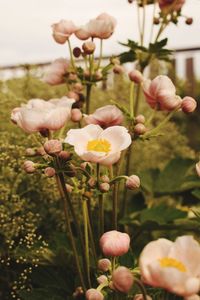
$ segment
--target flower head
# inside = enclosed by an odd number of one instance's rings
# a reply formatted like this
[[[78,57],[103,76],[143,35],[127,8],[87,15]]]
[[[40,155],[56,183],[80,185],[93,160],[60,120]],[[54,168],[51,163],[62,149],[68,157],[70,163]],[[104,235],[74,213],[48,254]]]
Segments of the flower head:
[[[73,22],[68,20],[61,20],[61,21],[52,25],[53,33],[53,37],[56,42],[60,44],[64,44],[68,39],[77,29],[77,28]]]
[[[176,239],[175,242],[170,241],[166,239],[159,239],[156,241],[151,242],[144,248],[142,252],[139,260],[139,264],[143,281],[148,284],[155,287],[160,287],[165,289],[180,296],[186,297],[191,296],[198,293],[200,288],[200,282],[199,278],[200,274],[200,246],[197,241],[196,242],[192,236],[181,236]]]
[[[60,84],[64,82],[64,77],[63,77],[66,73],[70,66],[70,65],[69,61],[63,58],[59,58],[52,62],[52,63],[49,67],[46,74],[45,75],[43,81],[51,85],[55,85]]]
[[[103,253],[107,256],[119,256],[123,255],[128,252],[130,244],[130,238],[128,234],[117,231],[115,230],[111,230],[113,231],[109,231],[103,234],[100,239],[100,246]]]
[[[104,130],[98,125],[91,124],[81,129],[72,129],[68,131],[65,141],[67,143],[74,146],[75,152],[84,160],[90,162],[98,163],[109,166],[115,163],[119,160],[120,156],[122,150],[126,149],[131,143],[131,137],[126,128],[121,126],[116,126],[110,127]]]
[[[117,269],[116,268],[112,274],[112,284],[114,288],[115,289],[119,291],[124,293],[128,293],[131,288],[133,284],[134,280],[133,276],[130,270],[127,268],[123,266],[119,266]]]
[[[161,10],[169,12],[174,11],[179,11],[181,9],[185,2],[185,0],[158,0],[158,3]]]

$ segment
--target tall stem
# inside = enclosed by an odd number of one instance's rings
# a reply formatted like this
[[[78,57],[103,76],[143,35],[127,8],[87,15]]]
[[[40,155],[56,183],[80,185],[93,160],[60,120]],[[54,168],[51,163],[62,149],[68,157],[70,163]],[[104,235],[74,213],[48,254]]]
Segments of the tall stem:
[[[73,56],[73,54],[70,41],[68,38],[67,42],[68,40],[68,45],[70,56],[71,63],[74,70],[75,72],[76,70],[76,68]]]
[[[100,39],[100,52],[98,64],[96,69],[97,71],[100,67],[103,53],[103,41],[104,40]]]
[[[113,212],[112,210],[113,214],[113,229],[117,230],[117,226],[118,214],[118,191],[119,183],[117,182],[115,182],[113,186]]]
[[[145,45],[144,44],[145,29],[146,14],[146,0],[143,0],[143,9],[142,24],[141,39],[141,46]]]
[[[86,87],[86,114],[89,114],[90,112],[90,100],[92,85],[91,84],[87,84]]]
[[[89,285],[89,287],[91,287],[90,272],[90,265],[89,250],[89,246],[88,229],[88,218],[87,205],[86,200],[82,200],[83,217],[84,227],[84,233],[85,249],[86,266],[86,272]]]
[[[153,42],[152,41],[154,30],[154,21],[156,9],[156,4],[157,2],[158,1],[154,0],[153,11],[152,24],[151,25],[150,38],[149,43]]]
[[[147,294],[145,289],[141,281],[136,278],[134,278],[134,281],[135,283],[139,288],[143,296],[143,299],[146,300],[147,300]]]
[[[136,97],[134,109],[134,116],[137,116],[139,109],[140,99],[141,85],[142,84],[138,84],[137,88]]]
[[[104,198],[102,193],[100,194],[99,194],[98,198],[99,206],[99,239],[100,237],[104,232],[104,205],[103,201],[104,203]],[[100,166],[97,162],[97,171],[96,169],[97,175],[97,187],[99,191],[100,192],[99,188],[100,184]]]
[[[130,89],[130,101],[129,99],[130,107],[130,115],[132,119],[134,116],[134,82],[131,82]]]

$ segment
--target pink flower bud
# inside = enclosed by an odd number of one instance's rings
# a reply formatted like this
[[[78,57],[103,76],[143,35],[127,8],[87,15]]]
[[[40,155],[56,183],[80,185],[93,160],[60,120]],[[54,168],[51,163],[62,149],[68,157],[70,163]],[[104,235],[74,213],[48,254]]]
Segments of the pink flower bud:
[[[75,47],[73,50],[73,53],[74,57],[79,58],[81,55],[81,49],[79,47]]]
[[[99,186],[100,191],[104,193],[104,192],[108,192],[110,190],[110,186],[109,183],[103,182],[105,183],[101,183]]]
[[[103,300],[104,298],[103,294],[99,291],[95,289],[90,289],[86,291],[86,299],[89,300]]]
[[[134,280],[134,278],[130,270],[127,268],[123,266],[119,266],[113,273],[112,276],[113,287],[117,290],[123,293],[128,293],[131,288],[132,288]]]
[[[95,50],[96,46],[94,42],[90,41],[83,43],[82,48],[85,54],[89,54],[88,55],[93,53]]]
[[[116,74],[123,74],[124,72],[124,67],[120,65],[115,65],[113,69],[113,72]]]
[[[73,99],[77,101],[79,100],[79,95],[76,93],[72,91],[69,91],[67,95],[68,98]]]
[[[139,123],[135,125],[134,129],[134,133],[138,135],[140,135],[144,134],[147,130],[144,124],[140,123]]]
[[[35,167],[35,163],[29,160],[28,160],[24,162],[23,168],[26,173],[34,173],[36,169]]]
[[[92,188],[96,185],[96,181],[92,176],[88,181],[88,185]]]
[[[68,39],[77,29],[73,22],[71,21],[65,20],[61,20],[61,21],[52,25],[53,33],[53,37],[56,42],[60,44],[64,44]]]
[[[142,294],[136,294],[133,299],[134,300],[144,300],[144,298]],[[152,300],[152,298],[150,296],[146,295],[146,299],[148,300]]]
[[[45,168],[44,173],[47,177],[53,177],[54,176],[56,172],[54,168],[50,167],[46,167],[48,168]]]
[[[41,156],[43,156],[47,154],[44,149],[44,147],[40,146],[42,147],[37,148],[36,151],[36,155]]]
[[[68,193],[71,193],[73,191],[73,187],[71,185],[67,184],[65,185],[66,187],[66,189]]]
[[[109,270],[111,266],[111,261],[108,259],[106,258],[102,258],[104,259],[100,259],[98,262],[98,269],[105,272]]]
[[[83,85],[80,83],[75,83],[73,87],[73,88],[76,93],[80,93],[83,89]]]
[[[51,140],[50,140],[46,142],[45,141],[44,148],[44,149],[48,154],[53,155],[57,155],[62,149],[62,144],[59,140],[53,139]]]
[[[129,75],[129,79],[135,83],[138,84],[142,82],[144,78],[143,77],[142,73],[141,72],[137,70],[134,70],[130,72]]]
[[[120,65],[120,61],[119,58],[115,57],[111,57],[110,60],[110,62],[114,65]]]
[[[185,98],[184,96],[182,103],[181,102],[181,107],[182,111],[186,113],[190,113],[194,111],[196,109],[197,105],[197,104],[196,100],[191,97],[187,96]]]
[[[110,182],[110,178],[106,175],[102,175],[104,176],[101,176],[101,180],[105,183],[109,183]]]
[[[71,120],[74,122],[79,122],[82,118],[82,114],[80,110],[81,109],[75,108],[73,110],[72,108],[71,115]]]
[[[31,148],[27,148],[26,151],[26,156],[35,156],[36,155],[36,151],[35,150]]]
[[[98,277],[97,280],[97,281],[99,284],[106,283],[108,282],[108,278],[104,275],[102,275]]]
[[[200,177],[200,160],[196,165],[196,171],[198,176]]]
[[[65,161],[66,161],[70,160],[71,156],[71,154],[67,151],[61,151],[58,155],[59,158]]]
[[[126,183],[126,187],[131,190],[133,190],[140,187],[140,178],[136,175],[132,175],[127,179]]]
[[[140,123],[144,124],[145,122],[145,117],[141,114],[139,115],[135,118],[135,121],[136,123]]]
[[[124,233],[114,230],[113,230],[105,233],[104,233],[100,239],[100,246],[103,253],[107,256],[120,256],[128,252],[130,244],[130,238],[128,234]]]

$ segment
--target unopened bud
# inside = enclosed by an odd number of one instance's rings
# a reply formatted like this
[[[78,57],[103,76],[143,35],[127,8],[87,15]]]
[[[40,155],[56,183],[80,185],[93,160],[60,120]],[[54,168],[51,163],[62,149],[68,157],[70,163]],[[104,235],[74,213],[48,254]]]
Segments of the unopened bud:
[[[92,176],[88,181],[89,186],[92,188],[96,185],[96,181]]]
[[[99,291],[95,289],[90,289],[86,291],[86,299],[89,300],[103,300],[104,298],[103,294]]]
[[[111,265],[111,261],[109,259],[105,258],[101,259],[98,261],[98,269],[104,272],[106,272],[110,269]]]
[[[102,79],[103,77],[102,72],[100,70],[95,73],[95,78],[97,81]]]
[[[76,81],[77,79],[77,75],[74,73],[69,73],[68,78],[68,80],[72,81]]]
[[[139,123],[135,125],[134,129],[134,133],[138,135],[140,135],[144,134],[147,130],[145,126],[143,125],[145,124]]]
[[[70,160],[71,156],[71,154],[67,151],[61,151],[58,155],[59,158],[65,161],[66,161]]]
[[[82,114],[80,110],[81,109],[75,108],[71,110],[71,120],[74,122],[79,122],[82,118]]]
[[[94,53],[96,46],[94,42],[90,41],[83,43],[82,48],[85,54],[90,54]]]
[[[120,65],[120,61],[119,58],[115,57],[111,57],[110,60],[110,62],[114,65]]]
[[[31,161],[28,160],[24,162],[23,167],[24,171],[27,173],[34,173],[36,169],[35,167],[35,163]]]
[[[131,175],[126,181],[126,187],[131,190],[133,190],[140,187],[140,178],[136,175]]]
[[[134,70],[130,72],[129,75],[129,79],[135,83],[138,84],[142,82],[144,78],[143,77],[142,73],[141,72],[137,70]]]
[[[25,152],[26,154],[26,156],[30,156],[31,157],[36,155],[36,153],[35,149],[31,148],[27,148]]]
[[[109,183],[110,181],[109,177],[107,175],[103,175],[102,177],[101,175],[101,180],[105,183]]]
[[[194,111],[196,109],[197,105],[197,103],[195,99],[191,97],[187,96],[185,98],[184,96],[182,103],[181,102],[181,107],[182,111],[186,113],[190,113]]]
[[[47,154],[44,149],[44,147],[40,146],[42,147],[37,148],[36,151],[36,155],[43,156]]]
[[[113,72],[116,74],[123,74],[124,72],[124,67],[120,65],[115,65],[113,69]]]
[[[97,281],[99,284],[108,283],[108,278],[104,275],[102,275],[98,277],[97,280]]]
[[[158,25],[160,22],[159,18],[155,17],[154,18],[153,23],[156,25]]]
[[[80,83],[75,83],[73,87],[74,91],[78,93],[80,93],[83,89],[83,85]]]
[[[73,191],[73,187],[71,185],[67,184],[65,184],[67,192],[70,193]]]
[[[123,266],[121,266],[114,270],[114,271],[112,275],[112,282],[115,289],[119,291],[124,293],[128,293],[131,288],[132,288],[134,280],[134,278],[130,270],[127,268]]]
[[[137,116],[136,115],[135,121],[136,123],[140,123],[144,124],[145,122],[145,117],[141,114]]]
[[[48,167],[44,169],[44,174],[48,177],[53,177],[54,176],[56,172],[54,168],[50,167]]]
[[[81,287],[77,287],[75,290],[74,294],[73,292],[73,297],[76,298],[77,298],[81,297],[84,293],[83,288]]]
[[[81,49],[79,47],[75,47],[73,50],[73,53],[74,57],[79,58],[81,55]]]
[[[190,18],[187,18],[185,22],[187,25],[191,25],[193,22],[193,18],[189,17]]]
[[[60,153],[61,150],[62,152],[62,145],[61,141],[54,139],[50,140],[47,140],[49,141],[45,142],[44,146],[44,150],[50,155],[56,155]]]
[[[103,182],[105,183],[101,183],[99,186],[100,191],[104,193],[104,192],[108,192],[110,190],[110,186],[109,183]]]

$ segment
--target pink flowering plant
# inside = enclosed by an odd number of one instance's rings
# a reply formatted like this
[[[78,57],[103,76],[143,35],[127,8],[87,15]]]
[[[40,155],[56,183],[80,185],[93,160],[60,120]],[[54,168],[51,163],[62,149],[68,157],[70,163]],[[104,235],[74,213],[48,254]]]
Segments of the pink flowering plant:
[[[191,161],[187,164],[195,180],[185,178],[183,182],[178,178],[179,186],[171,192],[170,188],[175,183],[163,186],[165,173],[172,174],[172,181],[176,172],[177,160],[173,161],[173,173],[168,165],[158,176],[158,170],[151,173],[147,171],[134,174],[134,153],[137,143],[148,148],[148,142],[161,136],[164,128],[173,116],[192,113],[196,109],[197,101],[189,96],[181,97],[175,85],[168,76],[159,74],[150,81],[145,70],[153,60],[170,60],[171,51],[165,48],[168,39],[160,39],[166,27],[171,23],[177,24],[182,15],[180,10],[186,1],[150,1],[128,1],[137,8],[138,13],[140,42],[130,41],[124,45],[130,49],[117,57],[111,56],[107,65],[103,61],[103,45],[112,35],[116,28],[117,21],[113,16],[103,13],[79,27],[70,20],[62,20],[52,25],[53,40],[64,47],[68,45],[69,59],[61,58],[54,61],[45,74],[43,80],[50,85],[66,84],[68,92],[60,98],[45,99],[30,99],[27,103],[13,109],[11,119],[13,123],[33,138],[37,144],[33,147],[27,149],[28,160],[24,161],[23,169],[28,174],[37,175],[42,172],[48,180],[54,180],[59,194],[61,211],[64,216],[66,233],[63,256],[71,272],[70,278],[63,277],[67,288],[66,294],[52,295],[52,299],[85,299],[89,300],[120,299],[200,299],[200,245],[193,235],[199,225],[199,215],[196,211],[196,227],[188,221],[188,214],[176,205],[168,205],[167,200],[156,204],[152,201],[159,195],[167,197],[171,194],[200,186],[199,178],[195,173],[195,165]],[[109,99],[105,93],[106,105],[93,109],[96,99],[91,89],[105,81],[112,71],[117,76],[127,76],[129,91],[129,98],[124,105],[117,99]],[[154,5],[150,43],[145,44],[145,12],[147,5]],[[42,286],[34,287],[30,290],[23,299],[42,299],[36,296],[42,294]],[[81,47],[72,46],[71,35],[83,42]],[[123,64],[127,62],[136,62],[128,74]],[[200,176],[200,164],[196,161],[196,171]],[[177,169],[177,177],[182,176]],[[186,24],[191,23],[187,17]],[[170,228],[176,231],[171,234]],[[159,183],[156,188],[154,181]],[[96,50],[98,44],[100,52]],[[138,198],[140,203],[137,209]],[[156,120],[157,115],[162,116]],[[186,172],[184,168],[180,170]]]

